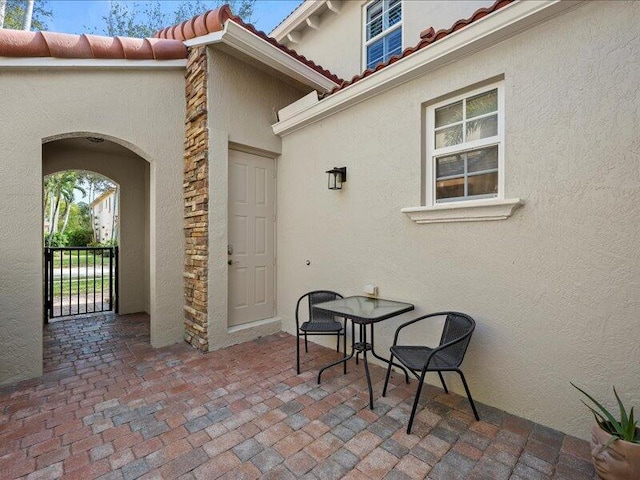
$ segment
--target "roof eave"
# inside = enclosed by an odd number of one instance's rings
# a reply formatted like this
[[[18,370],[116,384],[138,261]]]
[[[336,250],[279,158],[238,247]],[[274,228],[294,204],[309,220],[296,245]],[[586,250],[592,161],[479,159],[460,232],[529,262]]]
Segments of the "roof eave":
[[[279,112],[280,121],[271,126],[275,134],[283,136],[317,122],[336,113],[414,79],[428,72],[500,42],[555,16],[581,3],[580,0],[530,0],[516,2],[493,15],[489,15],[474,23],[449,35],[441,40],[398,61],[319,101],[312,103],[305,109],[290,109],[294,114],[287,116]]]
[[[269,33],[270,36],[281,42],[283,41],[287,34],[289,34],[305,22],[307,18],[312,16],[326,4],[326,0],[307,0],[302,3],[284,20]]]
[[[184,42],[187,47],[202,45],[224,44],[276,70],[281,73],[302,83],[316,90],[326,92],[337,86],[338,84],[285,52],[247,30],[231,20],[226,20],[223,30],[188,40]]]

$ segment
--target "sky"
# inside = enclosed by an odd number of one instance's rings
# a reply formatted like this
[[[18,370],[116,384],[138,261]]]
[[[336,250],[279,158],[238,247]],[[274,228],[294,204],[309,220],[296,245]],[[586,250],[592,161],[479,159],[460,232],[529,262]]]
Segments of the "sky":
[[[79,34],[91,32],[96,28],[98,32],[104,24],[102,17],[108,13],[109,7],[109,0],[48,0],[48,7],[53,13],[53,18],[48,20],[48,30],[58,32]],[[254,9],[252,23],[259,29],[268,33],[301,3],[301,0],[257,0]],[[172,12],[180,2],[167,0],[160,0],[168,14]],[[208,5],[214,6],[216,2],[206,1]],[[126,0],[120,3],[135,3],[134,1]]]

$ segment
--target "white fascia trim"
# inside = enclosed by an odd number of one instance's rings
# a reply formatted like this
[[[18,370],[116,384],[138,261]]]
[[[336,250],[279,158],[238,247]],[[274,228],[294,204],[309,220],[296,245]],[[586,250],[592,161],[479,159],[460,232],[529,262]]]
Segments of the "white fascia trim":
[[[286,36],[288,34],[295,29],[301,24],[305,22],[307,18],[314,15],[326,2],[326,0],[306,0],[282,22],[273,30],[268,35],[281,42]]]
[[[410,219],[419,224],[434,223],[441,223],[506,220],[519,208],[525,204],[521,199],[517,199],[499,200],[501,199],[479,200],[445,203],[432,206],[410,207],[401,209],[401,212],[407,215]]]
[[[9,57],[0,57],[0,68],[35,69],[97,69],[104,70],[108,69],[149,70],[172,69],[186,69],[187,59],[169,60],[137,60],[115,59],[78,59],[46,57],[23,57],[19,58]]]
[[[232,21],[227,19],[223,30],[189,40],[184,42],[187,47],[202,45],[211,45],[222,43],[237,50],[294,79],[317,90],[327,91],[337,86],[335,82],[261,38]]]
[[[382,69],[336,93],[331,95],[304,111],[272,125],[274,133],[281,136],[286,135],[304,127],[432,71],[440,66],[451,63],[467,55],[474,53],[515,35],[580,3],[580,0],[530,0],[524,1],[520,0],[457,31],[437,42]]]

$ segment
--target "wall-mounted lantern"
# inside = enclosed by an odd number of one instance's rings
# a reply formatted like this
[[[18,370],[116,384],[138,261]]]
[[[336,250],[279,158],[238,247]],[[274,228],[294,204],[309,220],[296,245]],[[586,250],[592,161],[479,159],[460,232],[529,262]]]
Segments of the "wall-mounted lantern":
[[[346,172],[346,167],[335,167],[332,169],[325,172],[328,174],[328,188],[331,190],[338,190],[342,189],[342,185],[346,180],[347,177]]]

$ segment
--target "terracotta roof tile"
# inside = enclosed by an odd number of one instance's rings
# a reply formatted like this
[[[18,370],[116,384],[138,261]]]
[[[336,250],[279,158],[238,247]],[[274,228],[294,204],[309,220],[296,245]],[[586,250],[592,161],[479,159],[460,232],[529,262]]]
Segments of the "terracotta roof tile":
[[[44,57],[94,59],[164,60],[182,59],[186,58],[188,53],[186,48],[182,42],[176,40],[142,39],[126,37],[109,37],[93,35],[79,35],[51,32],[35,32],[5,29],[0,29],[0,57]]]
[[[285,46],[268,35],[264,32],[256,29],[253,25],[245,22],[239,17],[233,15],[229,5],[225,5],[217,9],[210,11],[176,25],[162,29],[153,35],[158,38],[186,40],[222,30],[226,21],[230,20],[304,64],[338,84],[344,82],[344,80],[312,61]]]
[[[454,32],[459,30],[508,5],[515,0],[497,0],[492,6],[479,9],[468,18],[458,20],[449,29],[442,29],[436,32],[432,26],[420,33],[421,40],[416,46],[407,48],[399,54],[392,57],[386,62],[379,64],[374,68],[366,70],[360,74],[356,75],[347,81],[343,81],[341,84],[325,94],[325,97],[344,89],[400,60],[407,57],[416,52],[425,48],[447,36]]]

